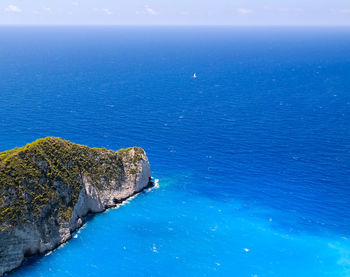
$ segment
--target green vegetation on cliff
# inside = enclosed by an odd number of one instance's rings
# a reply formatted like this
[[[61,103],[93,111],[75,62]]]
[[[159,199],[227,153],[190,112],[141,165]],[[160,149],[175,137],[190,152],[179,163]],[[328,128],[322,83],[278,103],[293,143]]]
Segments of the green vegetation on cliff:
[[[141,159],[144,152],[141,148],[135,147],[120,150],[115,152],[104,148],[91,148],[87,146],[75,144],[60,138],[48,137],[36,141],[25,146],[0,153],[0,230],[7,229],[16,224],[23,222],[37,222],[45,218],[57,222],[69,222],[73,208],[77,201],[82,187],[82,179],[88,177],[97,187],[109,185],[109,180],[121,180],[125,174],[123,162],[134,163]],[[127,173],[132,174],[137,173],[132,166]],[[133,149],[136,153],[130,157],[126,154]]]

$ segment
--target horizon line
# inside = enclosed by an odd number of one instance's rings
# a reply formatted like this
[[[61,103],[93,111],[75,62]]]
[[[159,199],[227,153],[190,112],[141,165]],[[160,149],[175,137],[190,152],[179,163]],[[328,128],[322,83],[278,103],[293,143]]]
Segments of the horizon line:
[[[0,27],[9,27],[13,26],[30,27],[45,27],[43,26],[52,27],[259,27],[263,28],[270,27],[287,27],[285,28],[294,27],[326,27],[335,28],[339,27],[344,28],[349,28],[350,24],[289,24],[268,24],[264,25],[256,24],[115,24],[93,23],[94,24],[86,23],[56,23],[58,24],[52,23],[44,23],[46,24],[38,23],[39,24],[33,23],[0,23]]]

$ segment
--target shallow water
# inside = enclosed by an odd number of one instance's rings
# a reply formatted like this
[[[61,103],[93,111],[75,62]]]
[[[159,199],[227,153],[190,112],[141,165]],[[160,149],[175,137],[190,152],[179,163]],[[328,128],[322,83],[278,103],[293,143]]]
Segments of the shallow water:
[[[128,276],[287,276],[350,276],[350,131],[348,127],[350,116],[350,37],[347,29],[156,28],[47,28],[1,27],[0,32],[0,151],[22,145],[39,137],[58,136],[78,143],[115,149],[136,145],[146,149],[152,166],[152,175],[159,180],[160,188],[141,194],[124,206],[93,217],[77,235],[63,247],[44,257],[29,259],[23,267],[9,276]],[[196,72],[198,79],[191,78]]]

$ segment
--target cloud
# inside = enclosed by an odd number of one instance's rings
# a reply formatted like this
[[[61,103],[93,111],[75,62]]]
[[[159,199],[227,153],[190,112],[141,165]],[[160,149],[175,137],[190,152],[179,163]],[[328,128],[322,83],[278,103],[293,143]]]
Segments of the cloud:
[[[155,15],[158,13],[153,9],[147,6],[145,6],[145,10],[148,14]]]
[[[107,8],[105,8],[101,10],[106,13],[107,15],[111,15],[114,13],[112,11]]]
[[[253,10],[245,8],[238,8],[236,11],[241,14],[249,14],[253,13]]]
[[[79,2],[75,1],[71,3],[73,6],[79,6]]]
[[[285,13],[289,13],[289,14],[293,13],[294,14],[298,14],[305,13],[305,10],[300,8],[295,8],[277,7],[265,6],[262,8],[266,11],[270,12]]]
[[[8,5],[5,9],[6,12],[8,12],[21,13],[22,11],[21,9],[14,5]]]
[[[44,7],[43,10],[43,11],[51,13],[49,12],[52,12],[52,9],[48,7]]]
[[[152,8],[148,6],[144,6],[144,10],[140,11],[136,11],[136,14],[139,15],[146,15],[144,14],[152,15],[156,15],[159,13]]]

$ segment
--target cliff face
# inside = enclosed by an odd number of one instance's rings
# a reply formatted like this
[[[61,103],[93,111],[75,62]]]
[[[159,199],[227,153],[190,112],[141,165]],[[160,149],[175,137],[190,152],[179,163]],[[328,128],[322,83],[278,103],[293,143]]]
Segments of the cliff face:
[[[78,145],[58,138],[51,137],[38,140],[24,147],[0,153],[0,276],[9,271],[21,265],[25,256],[46,252],[55,248],[71,238],[71,233],[82,225],[84,216],[90,212],[100,212],[113,206],[148,186],[150,177],[150,166],[146,155],[143,149],[136,147],[115,151]]]

